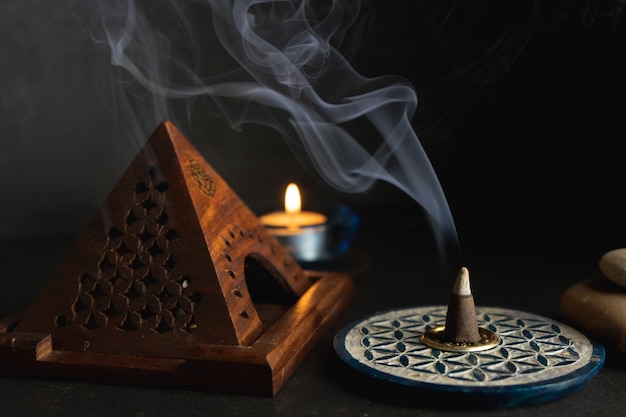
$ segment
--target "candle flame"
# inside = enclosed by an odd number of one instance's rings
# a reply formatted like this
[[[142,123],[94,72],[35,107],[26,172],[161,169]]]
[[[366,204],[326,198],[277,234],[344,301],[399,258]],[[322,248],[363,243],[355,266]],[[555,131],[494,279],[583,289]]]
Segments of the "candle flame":
[[[290,183],[287,187],[285,193],[285,212],[291,214],[297,214],[301,212],[301,199],[299,190],[298,186],[294,183]]]

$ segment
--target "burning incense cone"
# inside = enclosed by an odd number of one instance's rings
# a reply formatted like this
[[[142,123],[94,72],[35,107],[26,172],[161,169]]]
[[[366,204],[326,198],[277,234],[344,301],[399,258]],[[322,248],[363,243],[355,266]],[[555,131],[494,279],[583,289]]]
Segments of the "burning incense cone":
[[[445,325],[428,328],[422,335],[420,339],[425,345],[437,350],[457,352],[470,352],[481,351],[493,348],[500,343],[499,335],[488,329],[479,327],[475,305],[470,286],[469,273],[467,267],[461,267],[453,287],[452,292],[447,309]]]
[[[462,267],[459,272],[453,287],[452,292],[448,306],[444,335],[443,340],[454,343],[476,343],[481,340],[477,320],[475,305],[470,286],[469,272],[466,267]]]

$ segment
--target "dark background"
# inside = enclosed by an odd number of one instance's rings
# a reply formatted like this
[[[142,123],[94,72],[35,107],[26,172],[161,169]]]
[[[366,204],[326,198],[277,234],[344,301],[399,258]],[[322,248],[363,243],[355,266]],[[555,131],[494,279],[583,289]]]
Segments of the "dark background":
[[[605,1],[507,3],[472,1],[440,5],[427,2],[365,2],[352,37],[340,45],[357,71],[366,76],[401,75],[415,86],[419,102],[413,125],[436,170],[456,221],[464,261],[473,253],[513,254],[548,257],[558,254],[563,261],[595,262],[602,252],[624,244],[624,234],[621,142],[624,135],[624,25],[619,2]],[[8,2],[3,14],[3,52],[2,134],[0,236],[7,238],[77,234],[106,195],[158,121],[146,124],[131,136],[121,128],[117,115],[125,110],[111,105],[97,80],[105,78],[108,57],[88,40],[89,16],[78,13],[70,18],[60,18],[59,8],[32,0],[18,5]],[[344,195],[329,188],[312,169],[305,168],[273,129],[249,126],[237,133],[213,116],[196,116],[191,124],[181,118],[179,128],[197,145],[216,169],[255,211],[262,212],[279,206],[285,184],[293,179],[303,183],[305,206],[314,207],[345,200],[358,210],[388,210],[388,215],[375,217],[381,227],[403,227],[423,220],[418,205],[387,184],[380,184],[364,195]]]
[[[624,25],[617,2],[564,2],[552,1],[532,3],[458,2],[453,7],[427,5],[417,1],[406,9],[388,2],[373,2],[381,6],[377,26],[362,51],[357,55],[356,66],[366,72],[377,73],[393,68],[416,85],[421,104],[414,123],[437,171],[451,207],[465,256],[475,255],[514,256],[520,259],[558,257],[560,262],[595,262],[604,251],[624,245],[624,196],[621,149],[624,136],[625,48]]]
[[[357,71],[367,76],[399,74],[415,85],[419,100],[414,126],[438,174],[456,220],[463,247],[469,249],[478,233],[486,239],[531,242],[554,247],[589,248],[588,244],[617,245],[623,229],[620,144],[624,130],[624,25],[619,2],[602,1],[514,3],[482,2],[476,1],[438,5],[427,2],[390,2],[372,1],[363,3],[358,39],[347,40],[342,46]],[[106,195],[144,139],[136,137],[130,145],[116,128],[115,108],[107,108],[102,94],[95,88],[96,64],[106,65],[107,56],[94,58],[96,48],[78,30],[89,26],[80,16],[54,23],[55,9],[35,1],[16,6],[8,1],[3,16],[4,83],[3,112],[2,194],[5,198],[2,210],[0,236],[65,232],[74,233]],[[273,131],[248,126],[238,134],[207,116],[205,121],[180,126],[195,144],[204,148],[208,158],[256,210],[263,210],[277,198],[289,175],[314,177],[316,188],[337,197],[311,172],[299,174],[299,165]],[[280,179],[270,172],[275,165],[262,163],[259,152],[284,160]],[[360,205],[377,204],[387,198],[376,190],[355,200]],[[267,173],[262,182],[253,174],[261,170]],[[57,34],[63,22],[70,33]],[[591,213],[592,208],[603,209],[603,216]],[[19,90],[14,86],[22,83],[30,87]],[[155,127],[145,126],[146,136]]]

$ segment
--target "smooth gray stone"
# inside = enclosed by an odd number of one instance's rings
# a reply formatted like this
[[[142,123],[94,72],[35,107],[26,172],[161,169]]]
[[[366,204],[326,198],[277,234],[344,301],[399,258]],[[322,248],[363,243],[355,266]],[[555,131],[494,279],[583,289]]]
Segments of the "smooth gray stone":
[[[618,348],[626,353],[626,289],[616,285],[607,279],[601,278],[578,283],[570,287],[562,294],[560,307],[564,316],[584,330],[597,336],[616,342]]]

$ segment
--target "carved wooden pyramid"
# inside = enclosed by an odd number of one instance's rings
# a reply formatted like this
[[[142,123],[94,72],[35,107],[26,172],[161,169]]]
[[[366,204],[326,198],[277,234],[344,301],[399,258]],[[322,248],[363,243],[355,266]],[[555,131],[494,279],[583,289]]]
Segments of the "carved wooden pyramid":
[[[351,279],[343,274],[305,272],[263,227],[249,209],[174,126],[167,122],[159,126],[117,184],[106,201],[71,248],[48,286],[21,316],[0,323],[0,372],[58,376],[126,383],[169,385],[263,395],[274,395],[348,302],[352,291]]]

